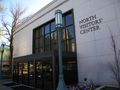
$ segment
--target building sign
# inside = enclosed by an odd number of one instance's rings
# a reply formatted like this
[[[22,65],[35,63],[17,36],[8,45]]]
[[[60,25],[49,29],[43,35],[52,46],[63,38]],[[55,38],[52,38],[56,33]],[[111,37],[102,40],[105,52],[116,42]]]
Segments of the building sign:
[[[98,26],[102,23],[103,19],[101,18],[97,18],[96,15],[94,15],[83,19],[79,21],[80,33],[80,34],[84,34],[95,31],[100,30],[100,26]]]

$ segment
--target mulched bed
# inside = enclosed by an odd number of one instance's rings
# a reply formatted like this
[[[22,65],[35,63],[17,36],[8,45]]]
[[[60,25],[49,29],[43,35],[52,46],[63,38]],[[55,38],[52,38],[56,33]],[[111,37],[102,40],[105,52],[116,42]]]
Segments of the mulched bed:
[[[38,89],[29,88],[31,87],[21,86],[15,86],[17,87],[12,87],[13,90],[36,90]]]
[[[120,90],[120,88],[110,87],[105,87],[100,90]]]
[[[19,84],[13,82],[4,84],[2,85],[9,87],[14,86]]]

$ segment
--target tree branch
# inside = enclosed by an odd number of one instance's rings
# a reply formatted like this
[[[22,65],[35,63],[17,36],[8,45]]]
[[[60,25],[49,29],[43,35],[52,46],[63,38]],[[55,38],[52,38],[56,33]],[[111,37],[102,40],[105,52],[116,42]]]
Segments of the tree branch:
[[[6,24],[4,20],[3,21],[3,16],[2,19],[2,24],[5,28],[7,31],[10,37],[10,31],[7,26],[7,22]]]

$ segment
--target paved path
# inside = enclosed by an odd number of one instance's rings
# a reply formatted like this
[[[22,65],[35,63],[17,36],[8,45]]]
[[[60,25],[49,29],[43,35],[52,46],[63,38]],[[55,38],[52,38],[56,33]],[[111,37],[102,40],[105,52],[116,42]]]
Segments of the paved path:
[[[0,80],[0,90],[14,90],[9,87],[2,85],[6,83],[12,82],[12,80]]]

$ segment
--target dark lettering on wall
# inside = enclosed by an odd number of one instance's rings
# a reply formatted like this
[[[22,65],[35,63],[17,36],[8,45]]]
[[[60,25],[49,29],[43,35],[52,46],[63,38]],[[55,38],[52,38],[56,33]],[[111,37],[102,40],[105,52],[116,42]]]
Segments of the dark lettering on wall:
[[[100,26],[98,26],[102,23],[103,19],[101,18],[97,19],[96,15],[94,15],[89,17],[88,17],[79,21],[80,33],[81,34],[83,34],[95,31],[100,30]]]

